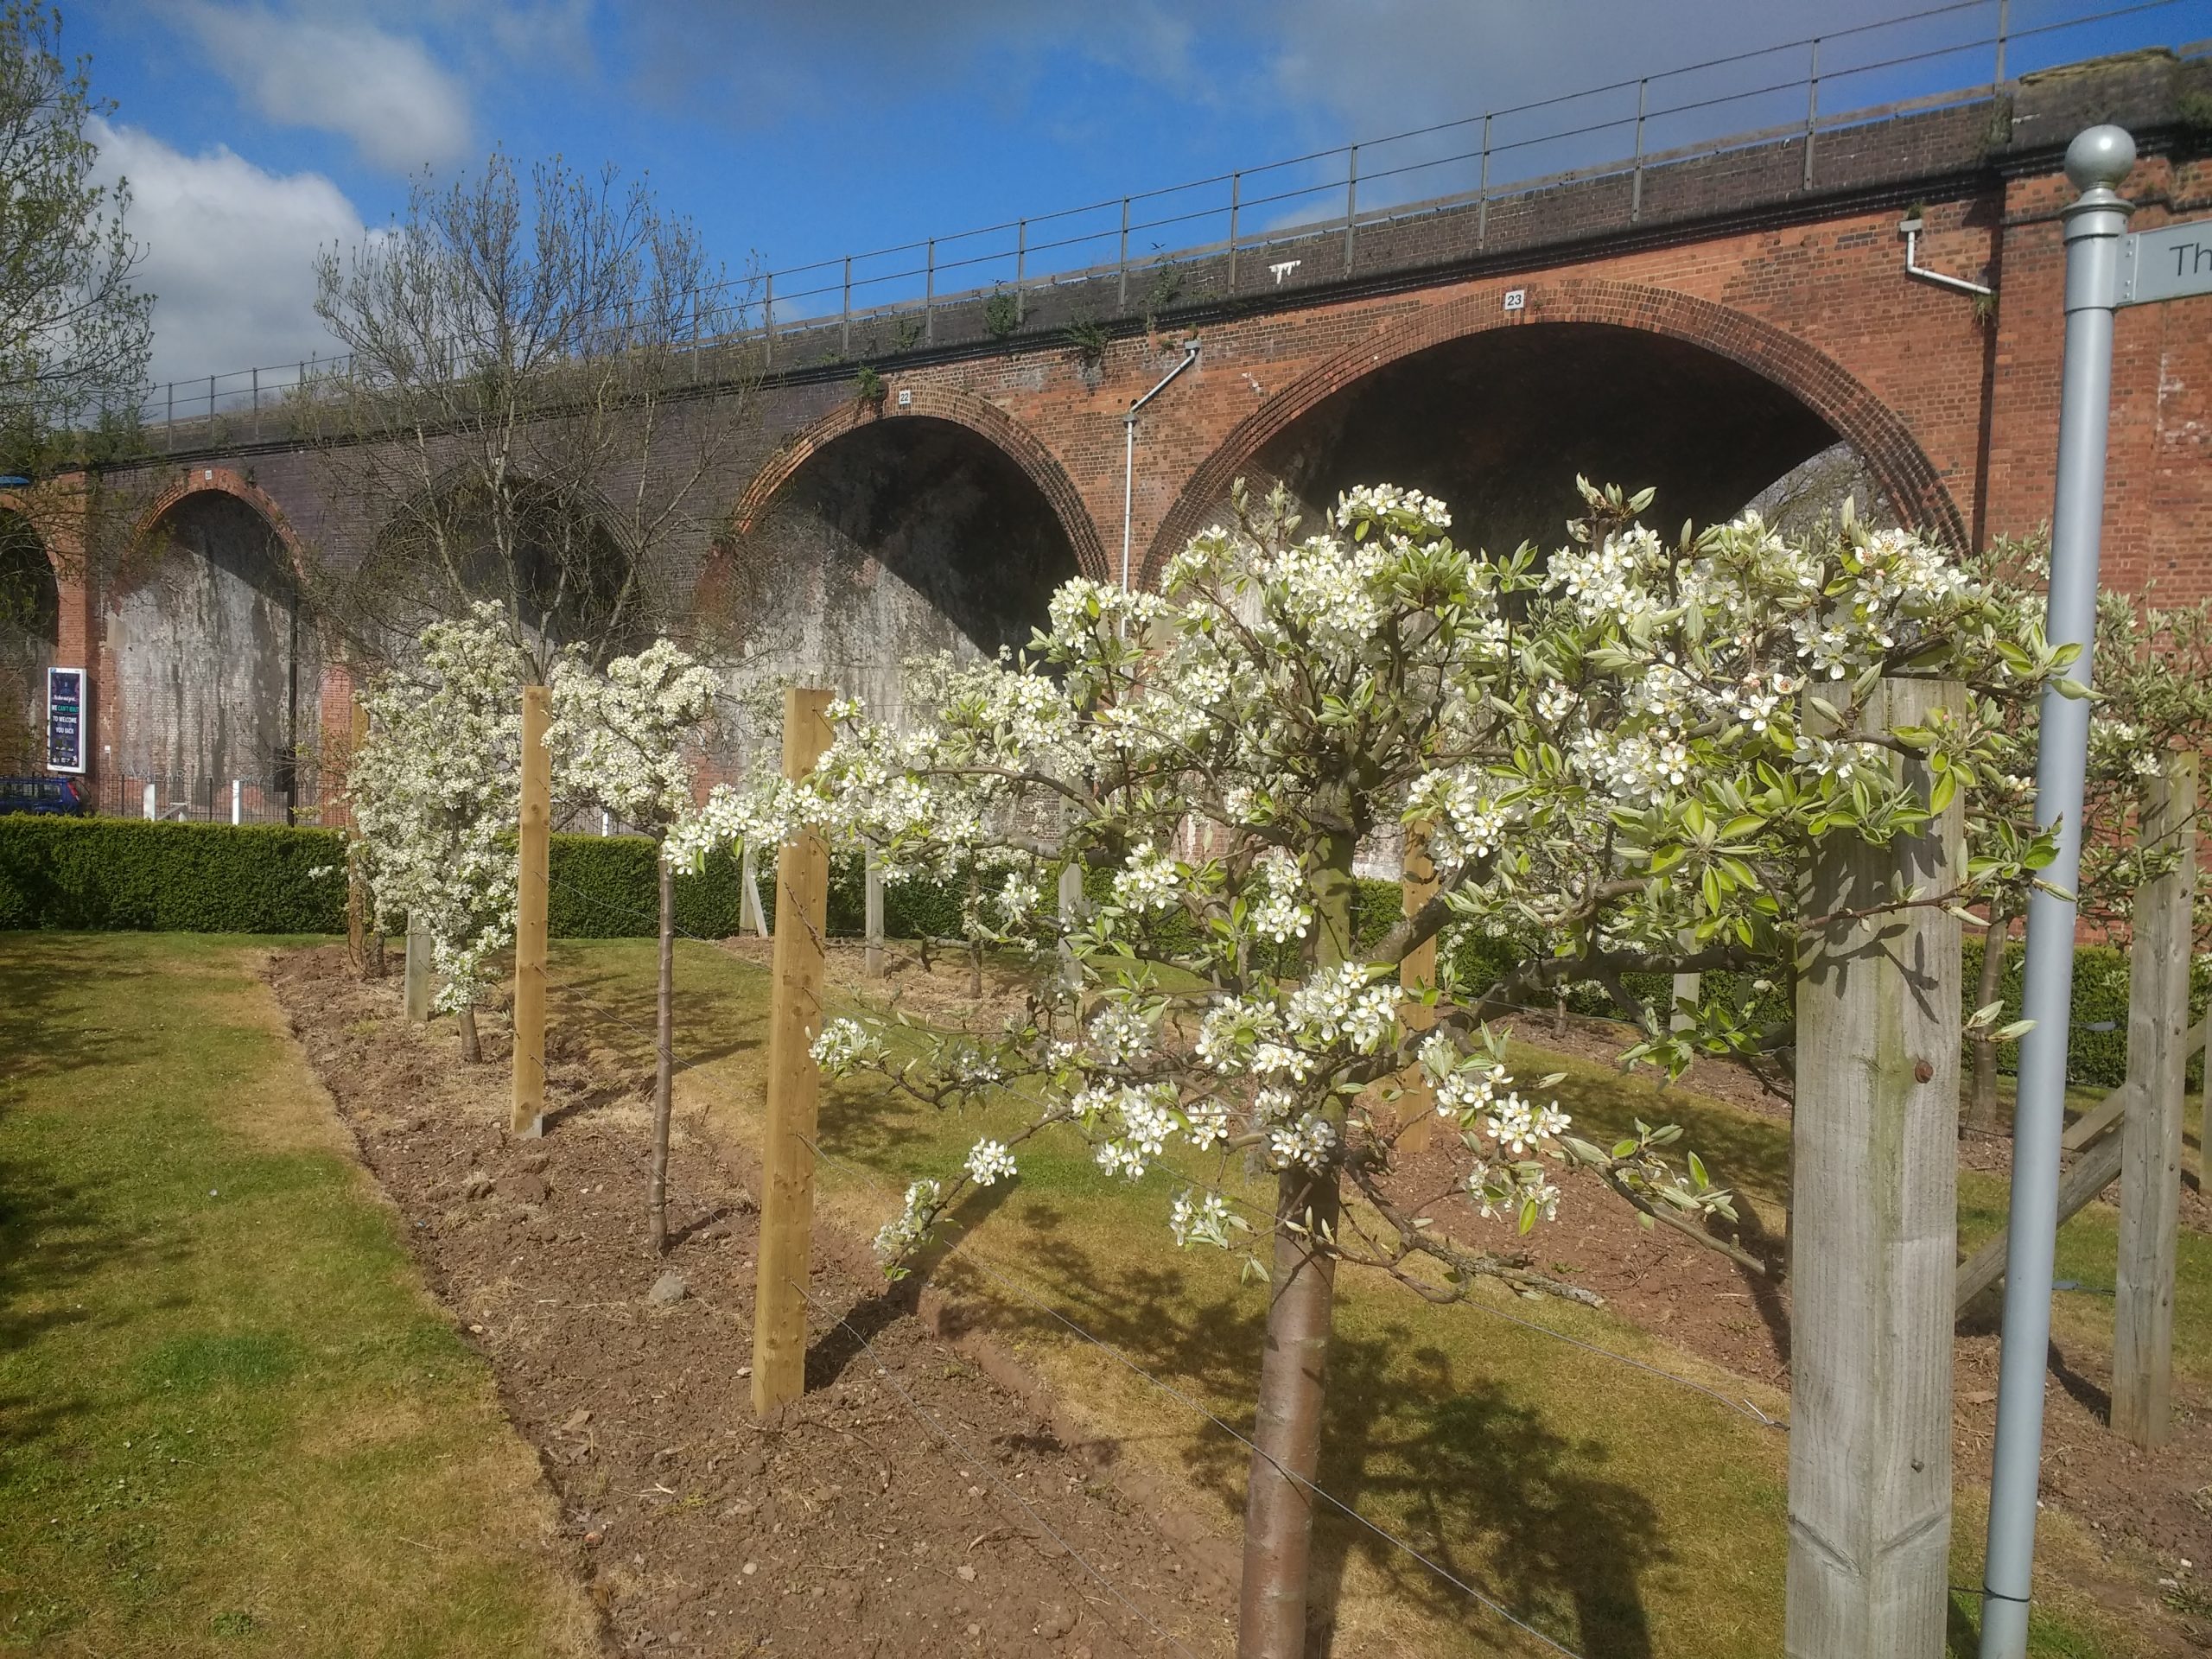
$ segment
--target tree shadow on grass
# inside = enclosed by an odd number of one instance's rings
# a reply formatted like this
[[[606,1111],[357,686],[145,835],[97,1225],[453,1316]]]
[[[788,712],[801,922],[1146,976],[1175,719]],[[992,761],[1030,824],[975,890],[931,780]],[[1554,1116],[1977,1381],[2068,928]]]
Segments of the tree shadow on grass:
[[[16,1358],[58,1329],[95,1322],[100,1312],[70,1300],[72,1287],[124,1261],[156,1268],[162,1256],[183,1253],[122,1224],[109,1213],[106,1192],[98,1181],[75,1179],[35,1155],[36,1134],[24,1122],[35,1087],[56,1102],[66,1098],[57,1079],[111,1062],[124,1030],[103,1027],[87,1009],[159,998],[162,989],[130,982],[169,977],[101,950],[93,942],[48,934],[0,934],[0,1357]],[[30,1391],[0,1394],[0,1448],[22,1450],[64,1428],[91,1407],[59,1376]],[[97,978],[103,995],[97,1003],[70,995],[83,981]]]
[[[1575,1651],[1642,1659],[1652,1650],[1640,1579],[1649,1567],[1668,1560],[1656,1510],[1634,1486],[1605,1475],[1606,1447],[1558,1433],[1541,1412],[1492,1380],[1458,1374],[1449,1355],[1420,1343],[1411,1325],[1360,1325],[1340,1317],[1330,1354],[1319,1487],[1417,1548],[1429,1561]],[[1202,1289],[1183,1268],[1158,1268],[1096,1258],[1070,1236],[1049,1205],[1026,1208],[1022,1261],[1067,1318],[1192,1398],[1238,1402],[1218,1414],[1238,1434],[1249,1434],[1266,1313],[1262,1296]],[[1517,1639],[1503,1619],[1428,1567],[1325,1501],[1317,1502],[1308,1654],[1325,1656],[1333,1649],[1346,1573],[1356,1560],[1382,1580],[1390,1598],[1508,1648]],[[1227,1433],[1211,1428],[1191,1440],[1183,1454],[1187,1475],[1233,1512],[1242,1510],[1248,1452]],[[1017,1335],[1063,1338],[1066,1329],[1042,1310],[1005,1303],[983,1319],[995,1328]],[[1184,1408],[1161,1395],[1159,1409],[1179,1414]]]
[[[548,1000],[553,1023],[563,1028],[551,1040],[582,1041],[612,1050],[650,1079],[656,1058],[657,990],[653,980],[610,968],[555,960],[549,969]],[[672,1001],[675,1059],[679,1071],[711,1065],[764,1046],[766,1020],[755,1011],[734,1009],[728,997],[709,988],[684,985],[680,962]]]

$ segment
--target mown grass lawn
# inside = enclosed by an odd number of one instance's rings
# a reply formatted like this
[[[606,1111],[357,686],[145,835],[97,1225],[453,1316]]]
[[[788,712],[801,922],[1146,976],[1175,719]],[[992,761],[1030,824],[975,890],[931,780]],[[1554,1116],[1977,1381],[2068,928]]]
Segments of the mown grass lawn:
[[[374,1192],[251,969],[268,941],[174,936],[0,934],[0,1648],[61,1655],[531,1656],[597,1651],[589,1608],[547,1545],[552,1512],[529,1452],[504,1422],[486,1368],[426,1296],[399,1242],[397,1216]]]
[[[1779,1649],[1785,1552],[1785,1438],[1680,1385],[1588,1355],[1497,1316],[1531,1319],[1787,1414],[1787,1401],[1708,1365],[1605,1312],[1494,1294],[1463,1306],[1433,1308],[1400,1287],[1353,1273],[1341,1279],[1321,1485],[1569,1649],[1588,1656],[1770,1656]],[[1224,1422],[1247,1431],[1265,1308],[1263,1286],[1241,1282],[1236,1259],[1173,1249],[1164,1224],[1174,1176],[1160,1169],[1134,1185],[1107,1178],[1072,1140],[1025,1147],[1020,1179],[957,1217],[974,1232],[937,1271],[978,1315],[1014,1340],[1074,1408],[1184,1484],[1228,1534],[1241,1506],[1244,1461],[1234,1440],[1059,1324],[1063,1314]],[[1333,1603],[1350,1650],[1531,1654],[1543,1649],[1438,1576],[1342,1516],[1323,1515],[1316,1592]],[[977,1136],[1019,1123],[1019,1109],[939,1118],[854,1085],[825,1095],[823,1149],[862,1173],[825,1168],[821,1188],[829,1211],[872,1231],[908,1179],[953,1170]],[[761,1033],[769,979],[760,967],[689,944],[679,955],[679,1055],[731,1052],[730,1039]],[[1674,1090],[1666,1108],[1719,1172],[1778,1216],[1787,1165],[1784,1127],[1730,1105]],[[631,1024],[594,1023],[593,1038],[648,1064],[652,942],[556,943],[552,976]],[[2080,1529],[2047,1516],[2033,1652],[2078,1659],[2133,1652],[2124,1629],[2062,1580],[2090,1548]],[[679,1086],[717,1132],[758,1145],[760,1051],[696,1065]],[[1560,1092],[1580,1117],[1604,1123],[1652,1113],[1648,1088],[1584,1063],[1546,1057],[1540,1068],[1571,1073]],[[1983,1522],[1982,1493],[1966,1489],[1954,1533],[1955,1645],[1970,1654]],[[2177,1357],[2185,1370],[2203,1365],[2212,1330],[2212,1259],[2191,1239]],[[2112,1212],[2093,1208],[2062,1239],[2061,1274],[2110,1285]],[[2002,1184],[1971,1176],[1962,1182],[1962,1224],[1969,1238],[2002,1208]],[[2098,1311],[2062,1308],[2061,1331]]]

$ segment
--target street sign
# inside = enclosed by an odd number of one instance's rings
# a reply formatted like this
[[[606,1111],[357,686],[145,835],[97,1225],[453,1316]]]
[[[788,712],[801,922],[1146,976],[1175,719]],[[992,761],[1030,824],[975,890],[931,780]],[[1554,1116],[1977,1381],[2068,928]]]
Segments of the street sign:
[[[2125,238],[2121,255],[2120,305],[2146,303],[2212,293],[2212,219],[2138,232]]]
[[[48,769],[52,772],[81,774],[86,772],[86,673],[83,669],[51,667],[47,671]]]

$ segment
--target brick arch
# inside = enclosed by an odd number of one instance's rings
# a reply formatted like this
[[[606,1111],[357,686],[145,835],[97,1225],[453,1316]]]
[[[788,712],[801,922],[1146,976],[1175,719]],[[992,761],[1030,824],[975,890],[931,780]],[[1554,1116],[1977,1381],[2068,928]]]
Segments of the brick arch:
[[[26,493],[18,488],[0,489],[0,512],[10,512],[21,518],[32,529],[58,588],[69,580],[54,546],[54,537],[41,527],[41,511]]]
[[[787,438],[763,465],[741,498],[730,518],[731,533],[741,537],[754,530],[776,495],[817,452],[848,434],[876,423],[916,417],[933,418],[964,427],[1006,454],[1042,493],[1068,538],[1079,571],[1102,580],[1108,571],[1106,555],[1089,511],[1058,460],[1033,433],[986,398],[957,388],[918,385],[900,389],[881,406],[849,400]],[[911,395],[911,402],[902,408],[894,398]]]
[[[193,495],[207,493],[227,493],[247,504],[263,518],[285,550],[296,578],[305,583],[308,575],[304,546],[276,501],[245,476],[228,467],[206,466],[188,468],[160,493],[139,518],[134,530],[134,542],[148,537],[165,514]]]
[[[1510,314],[1503,308],[1503,284],[1452,300],[1396,321],[1317,365],[1240,421],[1192,475],[1150,542],[1141,575],[1148,585],[1168,557],[1203,528],[1202,519],[1254,466],[1262,449],[1330,397],[1388,364],[1428,348],[1491,330],[1540,323],[1608,324],[1678,339],[1724,356],[1789,391],[1857,450],[1904,522],[1961,549],[1967,544],[1964,521],[1955,500],[1904,421],[1840,364],[1805,341],[1746,313],[1674,290],[1625,282],[1570,280],[1522,283],[1524,306]]]

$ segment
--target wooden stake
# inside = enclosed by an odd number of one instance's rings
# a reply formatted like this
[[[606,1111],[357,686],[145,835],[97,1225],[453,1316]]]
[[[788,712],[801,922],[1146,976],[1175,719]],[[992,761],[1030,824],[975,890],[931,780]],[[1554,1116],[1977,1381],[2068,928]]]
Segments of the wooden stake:
[[[755,1305],[752,1399],[755,1414],[765,1417],[802,1395],[805,1357],[813,1171],[820,1074],[810,1051],[822,1025],[828,872],[827,851],[820,836],[808,835],[784,848],[779,857],[774,934],[762,1203]],[[791,687],[785,692],[783,749],[784,776],[796,782],[808,776],[833,737],[826,715],[830,691]]]
[[[674,916],[673,874],[664,855],[657,858],[659,899],[656,1036],[656,1076],[653,1110],[653,1136],[648,1192],[649,1248],[656,1257],[666,1253],[666,1195],[672,1100],[673,1057],[673,971]]]
[[[1081,927],[1085,913],[1083,865],[1072,857],[1066,857],[1060,868],[1057,886],[1057,910],[1063,937],[1058,950],[1060,983],[1066,990],[1080,993],[1083,982],[1082,967],[1068,938]]]
[[[1857,1659],[1866,1655],[1936,1656],[1944,1652],[1952,1496],[1952,1340],[1961,981],[1961,924],[1938,906],[1929,906],[1829,924],[1805,939],[1798,988],[1798,1092],[1794,1116],[1793,1313],[1785,1653],[1792,1659]],[[1878,847],[1836,833],[1819,849],[1809,883],[1808,912],[1826,916],[1886,903],[1912,883],[1923,893],[1950,890],[1964,874],[1962,813],[1955,803],[1923,835]],[[1929,724],[1936,710],[1962,715],[1965,694],[1956,683],[1893,679],[1876,690],[1860,723],[1870,731]],[[1906,779],[1925,791],[1929,775],[1913,761]]]
[[[1402,1001],[1401,1018],[1409,1031],[1426,1031],[1435,1023],[1435,1008],[1419,998],[1436,985],[1438,947],[1433,935],[1404,956],[1400,965],[1401,988],[1409,995]],[[1407,827],[1402,880],[1402,914],[1410,918],[1433,896],[1438,886],[1433,863],[1428,850],[1429,831],[1426,823]],[[1428,1146],[1435,1118],[1433,1094],[1417,1064],[1401,1077],[1400,1122],[1405,1126],[1399,1143],[1409,1151],[1418,1152]]]
[[[2137,899],[2130,963],[2128,1100],[2121,1126],[2120,1215],[2115,1294],[2115,1330],[2111,1421],[2113,1432],[2145,1450],[2165,1444],[2171,1437],[2171,1351],[2183,1110],[2185,1103],[2198,756],[2177,753],[2147,791],[2142,839],[2163,853],[2179,854],[2177,867],[2146,881]]]
[[[408,924],[403,985],[404,1018],[418,1023],[429,1020],[432,999],[432,945],[429,933],[416,926],[411,913]]]
[[[883,879],[875,851],[872,847],[865,851],[864,876],[864,969],[868,977],[880,978],[884,976],[884,892]]]
[[[747,843],[741,853],[741,912],[738,930],[741,934],[749,929],[755,938],[766,938],[768,928],[759,888],[753,849]]]
[[[512,1097],[510,1129],[517,1136],[533,1138],[543,1134],[550,798],[550,757],[543,741],[550,721],[550,692],[544,685],[531,685],[523,690],[521,713],[521,776],[513,1023],[514,1039]]]
[[[349,967],[358,977],[368,976],[366,941],[370,905],[365,882],[349,871],[347,912],[347,957]],[[366,711],[357,691],[352,700],[350,728],[351,747],[347,758],[348,798],[348,820],[353,820],[351,789],[353,759],[366,743],[370,722]],[[349,839],[359,837],[357,826],[350,831]],[[150,796],[154,786],[148,785],[148,791]]]

